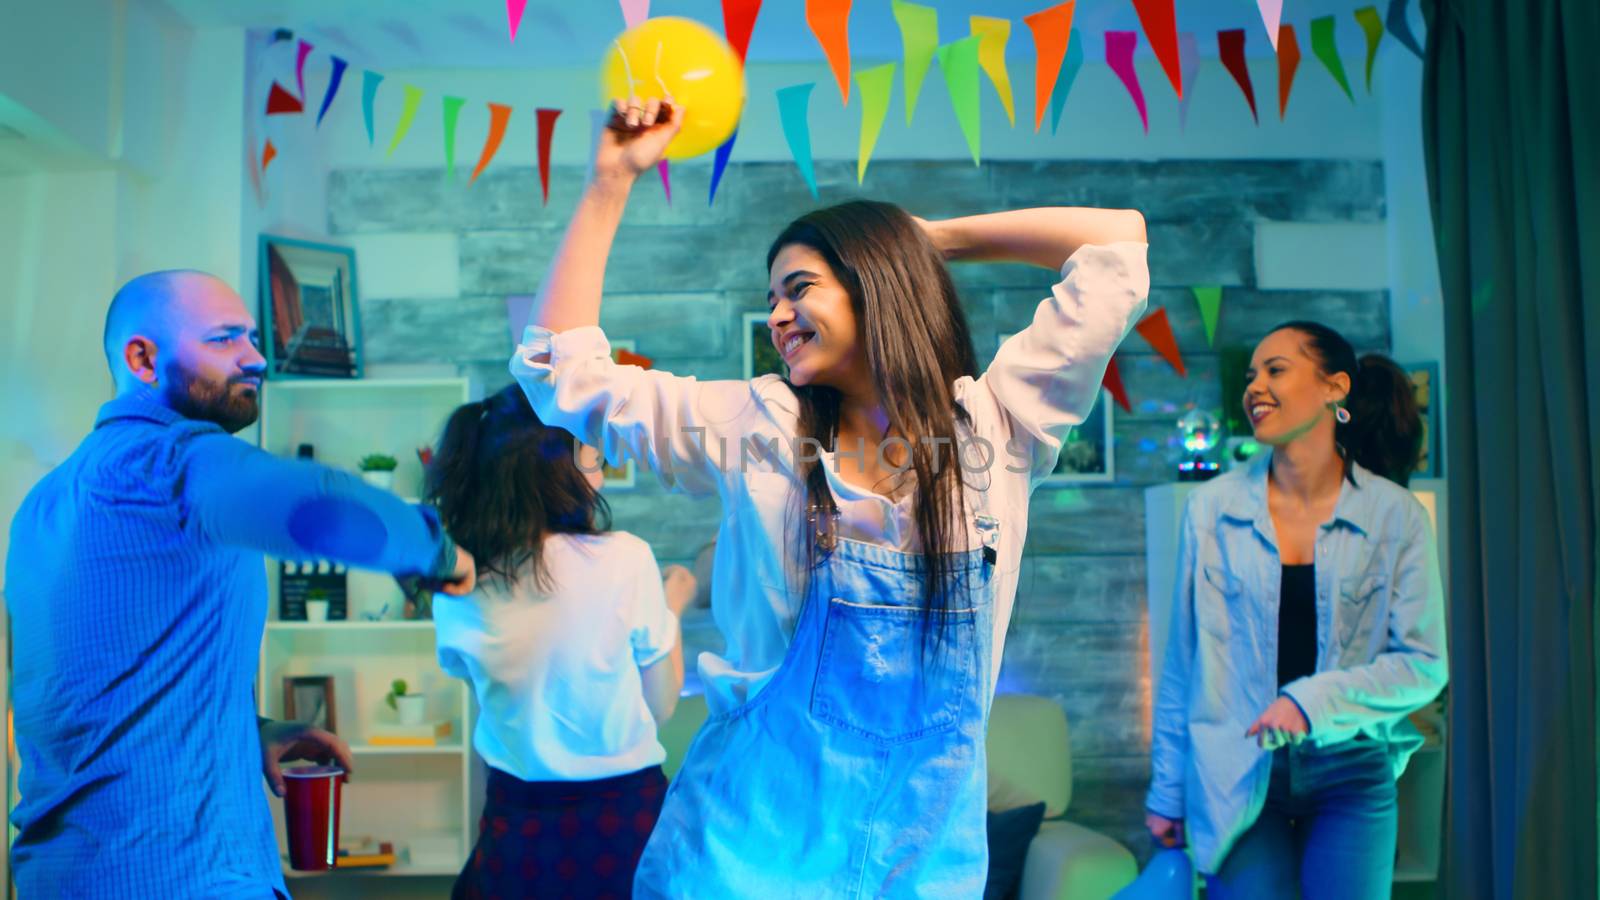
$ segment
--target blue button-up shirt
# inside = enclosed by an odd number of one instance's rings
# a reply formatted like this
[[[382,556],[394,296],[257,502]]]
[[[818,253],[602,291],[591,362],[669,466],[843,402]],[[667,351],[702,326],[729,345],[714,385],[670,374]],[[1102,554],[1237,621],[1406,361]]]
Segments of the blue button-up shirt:
[[[434,516],[354,478],[317,465],[274,457],[221,431],[136,395],[113,400],[101,409],[94,431],[29,493],[12,522],[6,588],[12,622],[13,695],[21,800],[11,819],[20,830],[12,848],[13,873],[22,898],[269,898],[285,891],[262,773],[253,684],[267,605],[263,551],[287,558],[326,558],[393,572],[435,574],[448,547]]]
[[[1207,482],[1189,497],[1183,518],[1172,618],[1154,712],[1151,785],[1146,806],[1160,816],[1186,820],[1186,835],[1201,871],[1215,872],[1238,837],[1255,821],[1265,803],[1272,757],[1244,733],[1277,696],[1277,619],[1282,573],[1277,537],[1266,499],[1271,453],[1262,453],[1250,465]],[[1423,738],[1406,716],[1430,702],[1446,684],[1445,611],[1433,532],[1425,509],[1408,490],[1353,464],[1330,521],[1320,526],[1314,543],[1318,652],[1316,672],[1281,687],[1307,715],[1310,742],[1323,747],[1366,736],[1389,749],[1397,778]]]

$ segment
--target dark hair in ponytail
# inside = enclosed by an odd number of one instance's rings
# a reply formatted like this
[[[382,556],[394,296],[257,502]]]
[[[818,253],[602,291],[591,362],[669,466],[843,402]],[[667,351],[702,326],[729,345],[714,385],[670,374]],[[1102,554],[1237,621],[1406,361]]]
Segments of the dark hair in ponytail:
[[[1306,336],[1308,353],[1326,374],[1345,373],[1352,383],[1345,405],[1351,415],[1349,423],[1335,423],[1335,441],[1342,457],[1405,487],[1420,460],[1423,438],[1423,424],[1409,377],[1395,362],[1379,354],[1367,354],[1358,359],[1351,344],[1336,331],[1318,322],[1292,321],[1279,325],[1275,331],[1294,330]]]
[[[450,415],[426,475],[426,500],[439,510],[441,519],[455,541],[473,555],[480,573],[494,573],[511,580],[530,560],[536,585],[549,588],[541,551],[545,536],[552,533],[597,534],[611,529],[608,504],[589,483],[575,461],[576,441],[567,430],[542,424],[518,386],[514,384],[484,400],[460,406]]]

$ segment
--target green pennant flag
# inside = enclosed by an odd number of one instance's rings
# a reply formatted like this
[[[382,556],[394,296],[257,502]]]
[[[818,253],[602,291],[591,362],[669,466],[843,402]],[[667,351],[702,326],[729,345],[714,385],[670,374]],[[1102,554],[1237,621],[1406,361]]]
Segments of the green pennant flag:
[[[446,96],[442,98],[443,116],[443,134],[446,169],[445,177],[447,181],[453,179],[455,141],[455,134],[460,110],[465,101],[462,97]]]
[[[1221,286],[1195,286],[1191,288],[1196,298],[1200,311],[1208,345],[1214,345],[1214,336],[1219,315],[1222,290]]]
[[[1331,14],[1311,20],[1311,36],[1313,51],[1352,102],[1354,98],[1337,48],[1335,32],[1335,17]]]
[[[1354,15],[1364,32],[1366,40],[1365,80],[1366,88],[1370,95],[1373,68],[1376,55],[1384,33],[1384,24],[1376,7],[1368,6],[1355,11]]]
[[[975,165],[980,163],[980,77],[979,50],[982,39],[980,35],[974,35],[937,48],[937,56],[947,84],[954,110]]]
[[[398,124],[385,156],[391,156],[410,129],[424,92],[419,88],[407,84],[404,88],[404,103]]]
[[[897,65],[892,61],[869,69],[857,72],[856,77],[861,99],[861,126],[858,150],[858,184],[862,182],[872,153],[886,117],[892,91],[893,80]]]
[[[925,75],[932,62],[938,44],[937,29],[937,11],[932,7],[896,0],[892,0],[893,14],[900,28],[904,50],[904,74],[906,98],[906,123],[911,123]]]

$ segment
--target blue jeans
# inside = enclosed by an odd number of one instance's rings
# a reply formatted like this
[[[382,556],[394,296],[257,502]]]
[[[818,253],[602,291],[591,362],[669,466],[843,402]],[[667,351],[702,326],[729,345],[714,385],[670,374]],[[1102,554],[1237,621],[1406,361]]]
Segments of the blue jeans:
[[[1369,740],[1360,739],[1322,748],[1305,745],[1275,750],[1267,799],[1258,820],[1236,841],[1216,874],[1207,876],[1207,899],[1303,897],[1307,900],[1364,900],[1390,897],[1397,837],[1396,787],[1387,747]]]

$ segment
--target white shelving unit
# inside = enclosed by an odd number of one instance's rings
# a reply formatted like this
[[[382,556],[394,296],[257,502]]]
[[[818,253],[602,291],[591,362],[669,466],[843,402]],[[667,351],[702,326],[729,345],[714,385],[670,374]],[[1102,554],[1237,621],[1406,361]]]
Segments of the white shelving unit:
[[[433,621],[401,619],[401,595],[387,575],[351,571],[348,586],[348,620],[316,623],[278,620],[277,560],[268,559],[269,609],[258,672],[258,702],[262,716],[282,718],[284,677],[326,675],[334,678],[335,731],[351,746],[356,768],[343,791],[341,839],[364,836],[394,843],[400,861],[387,868],[321,872],[311,877],[446,876],[458,873],[471,849],[482,801],[483,765],[469,744],[476,709],[469,685],[445,675],[436,662]],[[472,398],[472,387],[466,378],[268,381],[264,387],[259,442],[268,452],[293,457],[299,444],[310,443],[319,462],[350,470],[367,453],[388,453],[398,460],[393,490],[413,501],[421,491],[422,470],[415,448],[434,444],[451,410]],[[454,731],[444,743],[434,746],[388,746],[369,743],[374,725],[396,717],[383,701],[396,677],[428,696],[427,721],[451,720]],[[270,798],[281,852],[286,856],[282,801]],[[388,603],[383,620],[364,619]],[[287,877],[310,877],[287,868]]]
[[[1446,756],[1442,744],[1431,740],[1412,756],[1398,783],[1398,837],[1395,882],[1431,882],[1436,879],[1440,861]],[[1150,687],[1152,696],[1159,682],[1175,581],[1178,544],[1184,504],[1197,483],[1169,483],[1145,489]],[[1448,536],[1439,526],[1447,520],[1447,496],[1443,480],[1413,479],[1409,486],[1431,515],[1438,539],[1441,572],[1447,572]],[[1442,736],[1442,721],[1436,732]]]

